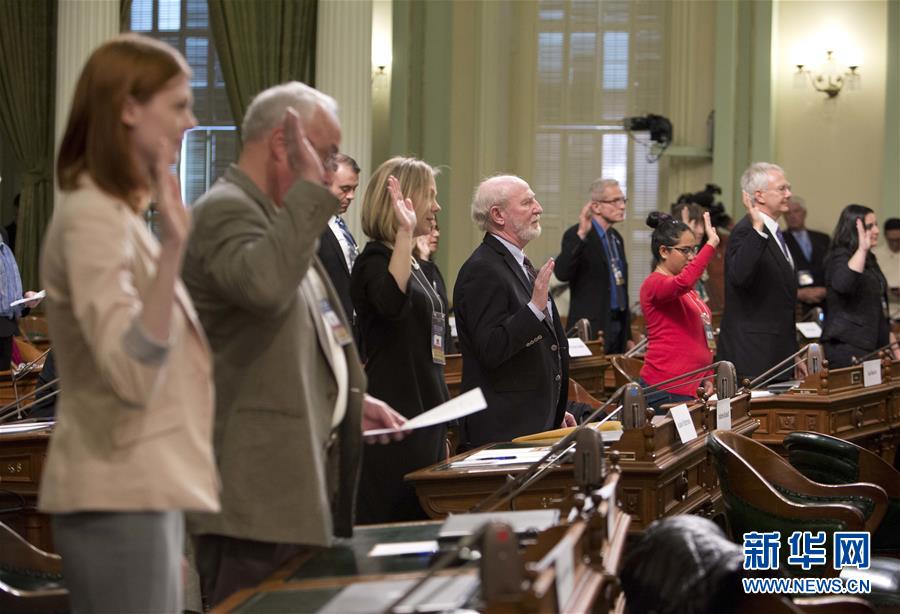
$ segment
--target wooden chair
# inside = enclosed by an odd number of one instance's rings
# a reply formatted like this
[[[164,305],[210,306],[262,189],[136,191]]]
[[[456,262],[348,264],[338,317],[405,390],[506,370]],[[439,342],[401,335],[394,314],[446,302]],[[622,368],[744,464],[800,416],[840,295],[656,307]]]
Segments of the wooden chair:
[[[611,355],[610,360],[613,367],[615,376],[615,385],[617,388],[628,383],[637,383],[641,369],[643,365],[643,361],[637,358],[629,357],[622,355]]]
[[[588,404],[593,410],[601,406],[602,402],[594,397],[580,384],[575,380],[569,377],[568,392],[568,400]]]
[[[717,430],[708,435],[707,446],[719,479],[732,539],[739,541],[746,532],[780,531],[782,536],[782,568],[798,571],[785,563],[789,552],[786,540],[793,531],[824,531],[829,535],[836,531],[872,531],[878,527],[886,511],[887,497],[884,491],[876,485],[860,483],[835,486],[818,484],[807,479],[776,453],[758,442],[733,432]],[[816,574],[835,573],[832,569],[814,568]]]
[[[841,484],[864,482],[875,484],[885,490],[888,498],[887,512],[878,529],[872,538],[874,550],[900,551],[900,472],[873,452],[841,439],[820,433],[810,432],[794,432],[786,436],[783,441],[791,465],[809,479],[822,484]]]
[[[63,612],[69,610],[68,593],[63,583],[61,558],[58,554],[49,553],[34,547],[6,525],[0,522],[0,612]]]

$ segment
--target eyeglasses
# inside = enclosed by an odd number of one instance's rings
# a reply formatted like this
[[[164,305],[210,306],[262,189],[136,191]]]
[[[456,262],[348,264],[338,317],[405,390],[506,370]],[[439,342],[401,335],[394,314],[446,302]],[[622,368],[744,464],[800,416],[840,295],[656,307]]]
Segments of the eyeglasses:
[[[614,205],[619,204],[626,205],[628,201],[626,197],[617,197],[617,198],[601,200],[593,199],[592,202],[598,204],[605,204]]]
[[[699,252],[700,246],[685,247],[675,246],[670,246],[669,249],[679,251],[685,258],[689,258],[696,255]]]

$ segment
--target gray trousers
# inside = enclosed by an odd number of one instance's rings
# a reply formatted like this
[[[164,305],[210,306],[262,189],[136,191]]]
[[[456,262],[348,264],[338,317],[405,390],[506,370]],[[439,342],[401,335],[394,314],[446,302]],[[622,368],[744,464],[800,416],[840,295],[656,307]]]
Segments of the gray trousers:
[[[184,544],[184,521],[181,511],[158,512],[88,512],[52,515],[53,541],[62,559],[64,581],[70,593],[71,611],[77,613],[174,613],[182,611],[182,579],[181,566]]]

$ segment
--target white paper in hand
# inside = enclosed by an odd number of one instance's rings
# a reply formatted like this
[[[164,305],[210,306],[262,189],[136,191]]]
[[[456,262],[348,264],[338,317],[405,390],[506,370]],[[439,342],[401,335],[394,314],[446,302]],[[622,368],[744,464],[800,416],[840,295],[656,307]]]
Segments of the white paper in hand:
[[[487,407],[481,388],[476,388],[459,396],[405,422],[400,428],[372,429],[362,433],[366,437],[417,429],[440,424],[481,411]]]
[[[35,300],[42,299],[46,297],[46,290],[41,290],[30,297],[24,298],[11,302],[9,306],[13,307]]]

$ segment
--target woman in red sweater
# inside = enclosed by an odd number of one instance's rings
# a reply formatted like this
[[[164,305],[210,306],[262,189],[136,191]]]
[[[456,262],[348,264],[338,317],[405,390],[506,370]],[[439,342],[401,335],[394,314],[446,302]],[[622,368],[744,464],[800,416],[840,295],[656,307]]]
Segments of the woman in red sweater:
[[[693,289],[715,252],[719,238],[707,212],[703,217],[707,242],[700,250],[695,235],[687,225],[665,213],[653,212],[647,217],[647,225],[654,229],[651,240],[655,269],[641,285],[640,301],[648,332],[649,345],[640,377],[642,386],[654,385],[679,375],[711,364],[715,349],[710,310]],[[677,381],[663,386],[664,390],[655,391],[647,395],[648,403],[659,411],[661,404],[685,402],[694,399],[699,375],[691,375],[682,382]]]

